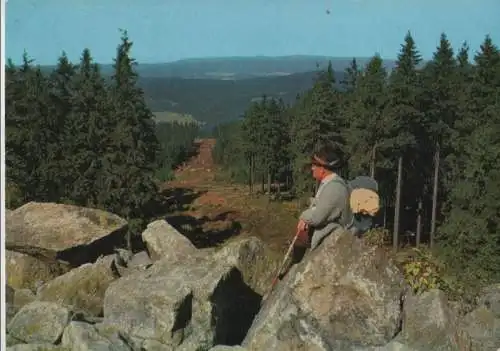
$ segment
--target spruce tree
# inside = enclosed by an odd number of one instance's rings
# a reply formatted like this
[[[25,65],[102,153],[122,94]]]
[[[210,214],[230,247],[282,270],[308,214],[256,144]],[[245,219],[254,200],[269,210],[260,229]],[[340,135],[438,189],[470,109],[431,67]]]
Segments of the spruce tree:
[[[418,146],[416,137],[423,134],[422,114],[419,108],[421,89],[421,82],[418,71],[418,66],[422,60],[411,34],[407,32],[396,63],[396,67],[390,77],[390,98],[387,116],[393,125],[386,135],[386,143],[393,150],[393,154],[398,160],[397,180],[393,237],[393,244],[396,249],[398,245],[399,226],[401,205],[403,195],[414,199],[422,194],[421,177],[404,178],[403,170],[405,166],[411,170],[410,174],[417,174],[415,161],[411,164],[405,161],[418,159]],[[402,185],[403,181],[406,189],[417,190],[417,194],[403,191]]]
[[[101,75],[98,65],[94,63],[89,49],[84,49],[82,53],[74,81],[75,95],[72,102],[73,107],[72,112],[68,117],[63,136],[68,159],[67,169],[68,189],[66,196],[74,202],[83,206],[104,208],[104,204],[99,203],[98,196],[106,190],[99,180],[99,175],[102,170],[102,156],[106,154],[107,148],[112,142],[109,137],[115,128],[108,122],[110,113],[108,93],[104,80]]]
[[[421,155],[433,155],[433,168],[432,177],[429,176],[429,170],[426,164],[421,163],[422,174],[426,174],[424,179],[432,179],[432,187],[430,180],[426,182],[427,188],[432,190],[432,202],[430,236],[430,243],[433,243],[437,221],[438,201],[438,196],[441,182],[440,171],[442,163],[441,159],[447,157],[451,152],[454,135],[453,128],[458,116],[456,93],[457,83],[457,68],[453,50],[444,32],[440,38],[440,44],[433,56],[432,60],[425,69],[425,74],[423,100],[425,104],[425,116],[424,120],[426,132],[421,138],[419,151]]]
[[[71,179],[68,173],[71,163],[68,157],[66,140],[63,136],[68,119],[73,112],[73,100],[75,97],[75,90],[73,82],[75,71],[75,67],[69,60],[65,52],[59,57],[57,66],[48,79],[50,117],[47,132],[50,133],[47,137],[47,158],[42,173],[46,179],[47,186],[50,187],[51,197],[51,201],[58,201],[64,198],[68,198],[69,192],[68,187],[71,187]]]
[[[114,130],[110,136],[111,144],[102,162],[107,189],[104,195],[107,206],[131,221],[131,231],[137,231],[144,224],[143,219],[148,216],[149,207],[157,197],[157,188],[154,177],[159,149],[159,143],[156,136],[154,116],[145,103],[143,92],[137,85],[137,74],[134,69],[135,61],[130,55],[132,44],[126,31],[123,31],[113,66],[114,72],[112,77],[111,94],[114,116],[106,121],[114,125]],[[128,244],[131,247],[131,239],[129,235]]]

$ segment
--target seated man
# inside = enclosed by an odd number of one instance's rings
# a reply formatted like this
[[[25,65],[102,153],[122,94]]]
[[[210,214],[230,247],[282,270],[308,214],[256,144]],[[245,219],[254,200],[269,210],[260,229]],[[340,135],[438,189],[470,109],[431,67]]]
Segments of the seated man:
[[[320,184],[309,208],[302,212],[297,226],[298,236],[292,255],[292,264],[300,262],[303,257],[310,242],[311,251],[319,246],[323,239],[335,230],[339,228],[343,228],[351,222],[353,217],[349,201],[349,192],[347,184],[343,178],[337,173],[342,166],[342,152],[329,145],[325,145],[318,150],[314,155],[312,159],[311,166],[312,175]]]

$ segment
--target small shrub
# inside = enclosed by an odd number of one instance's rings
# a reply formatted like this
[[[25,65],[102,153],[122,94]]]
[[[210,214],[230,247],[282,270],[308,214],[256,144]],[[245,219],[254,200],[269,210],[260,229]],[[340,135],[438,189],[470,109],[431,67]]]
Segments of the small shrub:
[[[5,190],[5,207],[9,209],[14,209],[22,205],[23,201],[23,196],[22,192],[19,187],[15,184],[11,182],[7,181],[6,183]]]
[[[384,246],[388,244],[390,239],[390,235],[388,230],[384,228],[373,228],[365,233],[363,237],[366,243],[371,246],[375,246],[380,247]]]
[[[414,293],[419,294],[431,289],[444,289],[446,285],[441,277],[442,269],[441,263],[433,256],[429,250],[422,248],[413,248],[406,253],[407,255],[402,261],[402,269],[404,276]]]

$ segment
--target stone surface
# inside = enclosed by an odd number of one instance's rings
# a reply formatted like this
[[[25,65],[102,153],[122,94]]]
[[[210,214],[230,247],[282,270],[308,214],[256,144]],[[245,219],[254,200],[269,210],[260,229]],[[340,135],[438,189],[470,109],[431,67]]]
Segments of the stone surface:
[[[326,238],[320,247],[309,253],[300,264],[293,267],[269,297],[256,318],[242,345],[250,350],[349,350],[355,347],[365,347],[382,346],[388,343],[399,331],[401,315],[401,300],[405,290],[402,274],[382,250],[367,246],[347,232],[336,232]]]
[[[21,289],[26,288],[34,291],[45,282],[49,281],[62,274],[68,271],[69,267],[58,263],[57,261],[47,262],[29,255],[13,251],[7,250],[5,252],[6,266],[6,272],[7,284],[16,289]]]
[[[53,345],[51,344],[43,344],[38,343],[40,344],[19,344],[11,346],[6,348],[6,351],[73,351],[70,349],[65,347]]]
[[[55,343],[61,336],[66,326],[69,322],[70,316],[70,310],[50,302],[42,302],[36,301],[22,307],[9,324],[6,331],[15,338],[27,343]]]
[[[123,341],[117,337],[113,339],[107,338],[99,334],[94,326],[83,322],[71,322],[64,331],[62,338],[61,345],[73,351],[132,351],[130,347]]]
[[[425,351],[426,350],[450,350],[456,342],[456,336],[457,316],[452,312],[447,299],[443,291],[435,289],[425,292],[418,296],[410,296],[405,300],[404,309],[403,327],[401,337],[405,344],[410,346],[412,349]]]
[[[107,254],[113,247],[117,240],[123,240],[124,229],[128,226],[126,220],[114,214],[101,210],[63,204],[30,202],[12,211],[6,218],[6,245],[23,246],[30,249],[37,248],[47,256],[52,252],[53,258],[58,258],[76,265],[93,261],[102,254]]]
[[[178,262],[189,256],[197,251],[196,247],[184,236],[180,233],[165,220],[158,220],[148,224],[146,229],[142,234],[142,238],[146,245],[150,256],[152,260],[157,260],[161,258],[167,258],[173,262]]]
[[[245,283],[249,286],[256,292],[262,295],[266,294],[269,289],[273,279],[276,276],[282,257],[278,256],[270,251],[263,241],[255,237],[236,239],[225,245],[219,250],[214,253],[214,259],[218,261],[233,265],[242,273]]]
[[[240,272],[236,267],[208,258],[199,257],[192,260],[190,265],[172,265],[168,259],[157,261],[149,270],[124,277],[112,283],[106,292],[104,303],[104,322],[116,326],[133,337],[157,341],[166,346],[178,346],[184,343],[198,346],[213,342],[226,343],[236,339],[242,340],[259,306],[260,296],[254,292],[246,285]]]
[[[70,307],[74,311],[83,311],[89,314],[97,316],[102,315],[104,294],[110,283],[116,279],[116,277],[112,270],[114,256],[107,256],[100,259],[94,264],[85,264],[66,273],[41,286],[37,296],[39,300],[56,302],[58,304]]]

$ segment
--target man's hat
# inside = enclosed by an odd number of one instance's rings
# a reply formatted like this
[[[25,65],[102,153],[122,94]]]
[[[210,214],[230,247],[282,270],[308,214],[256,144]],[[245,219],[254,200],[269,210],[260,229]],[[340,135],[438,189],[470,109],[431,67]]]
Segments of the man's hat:
[[[333,170],[340,162],[340,160],[334,160],[330,162],[328,162],[322,159],[315,155],[313,155],[310,163],[324,168],[329,170]]]

